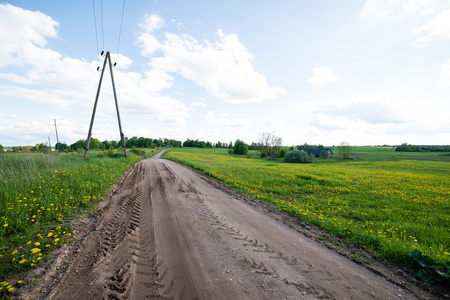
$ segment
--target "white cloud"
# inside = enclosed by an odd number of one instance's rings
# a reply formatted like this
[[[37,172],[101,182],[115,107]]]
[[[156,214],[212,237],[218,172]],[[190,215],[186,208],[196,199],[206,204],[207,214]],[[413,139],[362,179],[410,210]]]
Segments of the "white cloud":
[[[338,77],[334,74],[333,70],[332,70],[328,67],[319,67],[313,69],[313,76],[308,79],[308,82],[314,85],[323,85],[337,80]]]
[[[206,41],[200,42],[190,35],[179,35],[172,33],[165,33],[164,38],[159,42],[151,31],[145,31],[138,38],[144,55],[152,54],[158,49],[162,50],[164,56],[152,57],[150,63],[151,67],[170,73],[176,73],[195,82],[213,96],[230,103],[241,103],[256,102],[268,99],[272,99],[285,94],[283,88],[269,87],[264,76],[255,71],[251,63],[253,57],[240,42],[236,34],[224,34],[222,30],[218,30],[219,41],[215,42]]]
[[[16,124],[5,123],[0,125],[0,135],[5,146],[6,145],[16,145],[17,137],[20,136],[21,144],[30,145],[34,145],[38,143],[47,143],[50,136],[53,146],[56,142],[53,118],[57,118],[59,138],[60,142],[68,142],[86,138],[87,134],[87,129],[86,124],[73,124],[71,120],[58,118],[50,115],[49,117],[26,121],[27,122],[20,122]],[[97,129],[96,125],[96,132],[100,132],[100,124]]]
[[[65,57],[59,53],[45,47],[47,43],[47,38],[57,38],[56,27],[58,23],[42,13],[29,11],[6,4],[0,4],[0,28],[9,28],[0,32],[0,38],[2,42],[0,49],[0,68],[9,65],[23,68],[21,73],[0,72],[0,78],[16,84],[12,85],[5,84],[0,87],[0,94],[8,97],[52,104],[60,108],[66,109],[76,103],[85,105],[91,109],[92,101],[96,91],[99,75],[96,69],[99,65],[98,61],[88,62],[82,59],[76,59]],[[140,73],[123,71],[132,64],[132,60],[127,56],[111,53],[112,63],[117,62],[117,66],[114,70],[115,81],[121,113],[153,115],[156,119],[165,122],[174,122],[180,125],[184,125],[188,116],[188,108],[179,100],[158,95],[163,89],[172,87],[173,77],[163,70],[159,69],[145,69]],[[141,25],[148,33],[164,25],[164,20],[156,15],[146,16],[145,22]],[[101,95],[112,98],[108,66],[103,79]],[[106,101],[100,101],[99,106],[104,114],[115,114],[115,108]],[[29,85],[35,86],[30,89]]]
[[[145,30],[147,32],[152,32],[163,27],[165,23],[164,19],[158,15],[154,14],[150,14],[152,15],[145,15],[144,20],[143,22],[138,25]]]
[[[355,126],[365,126],[368,128],[382,127],[400,128],[405,125],[409,126],[412,124],[437,124],[448,123],[447,108],[450,104],[444,104],[436,100],[439,105],[435,105],[422,99],[403,95],[387,94],[381,94],[349,99],[333,99],[322,101],[308,102],[297,109],[303,113],[311,117],[315,122],[329,128],[336,127],[337,130],[344,129],[351,129],[349,124],[360,124]]]
[[[76,102],[72,100],[67,100],[68,94],[61,90],[56,91],[54,90],[36,89],[14,86],[0,85],[0,95],[7,96],[12,98],[17,97],[28,100],[28,101],[46,103],[52,104],[60,108],[67,108]]]
[[[450,87],[450,59],[449,59],[446,64],[443,65],[441,69],[441,73],[439,74],[439,78],[438,83],[440,86],[445,88]]]
[[[228,115],[229,114],[224,114],[223,113],[221,117],[216,117],[215,112],[211,111],[208,111],[204,118],[206,121],[210,123],[218,126],[231,127],[248,127],[252,124],[250,122],[241,116],[236,115],[232,116]]]
[[[0,118],[16,118],[17,116],[13,114],[10,114],[0,113]]]
[[[422,43],[426,44],[436,39],[446,40],[450,39],[450,9],[448,9],[443,11],[436,16],[432,19],[425,25],[414,30],[411,34],[425,34],[416,40],[416,43]]]
[[[23,59],[32,54],[35,50],[45,46],[47,42],[47,38],[57,38],[57,33],[56,28],[60,25],[51,18],[40,12],[33,12],[5,3],[7,4],[0,4],[0,29],[0,39],[2,42],[0,49],[0,67],[11,66],[22,66],[28,62]],[[39,53],[44,55],[47,53]]]
[[[269,118],[262,124],[265,126],[266,126],[270,128],[277,127],[282,127],[286,124],[275,118]]]
[[[141,53],[142,55],[147,56],[151,55],[155,52],[161,48],[161,45],[154,35],[150,33],[146,32],[143,32],[138,38],[138,45],[142,47]]]
[[[195,101],[190,104],[193,107],[205,107],[208,105],[203,101]]]
[[[431,0],[367,0],[363,8],[361,13],[361,17],[366,18],[368,17],[383,18],[394,20],[399,20],[403,18],[407,15],[416,14],[420,16],[427,15],[433,13],[438,7],[440,3],[445,1]]]

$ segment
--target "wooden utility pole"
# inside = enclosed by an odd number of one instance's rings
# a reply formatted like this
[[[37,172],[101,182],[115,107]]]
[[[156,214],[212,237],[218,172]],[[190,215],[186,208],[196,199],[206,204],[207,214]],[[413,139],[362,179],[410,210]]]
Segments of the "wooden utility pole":
[[[106,54],[102,69],[95,100],[92,115],[88,134],[86,142],[85,152],[84,156],[86,159],[92,133],[92,129],[95,115],[97,105],[102,82],[107,60],[109,61],[109,65],[110,71],[113,90],[116,108],[117,115],[120,134],[121,137],[122,147],[123,148],[125,157],[127,156],[124,135],[122,131],[121,121],[120,118],[117,98],[114,80],[113,73],[112,65],[109,50]]]
[[[49,148],[50,154],[51,152],[51,146],[50,137],[48,137]]]
[[[57,149],[58,153],[60,153],[60,149],[59,146],[60,148],[58,134],[57,130],[56,119],[52,119],[54,120],[54,124],[56,133],[57,143]]]

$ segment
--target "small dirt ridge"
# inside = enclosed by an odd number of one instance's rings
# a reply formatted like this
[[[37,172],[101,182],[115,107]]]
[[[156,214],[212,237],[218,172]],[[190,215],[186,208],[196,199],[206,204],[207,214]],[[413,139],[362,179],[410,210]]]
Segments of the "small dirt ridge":
[[[418,299],[414,294],[317,243],[269,215],[265,214],[243,201],[238,196],[187,167],[162,159],[158,156],[140,161],[126,175],[108,200],[103,203],[95,217],[82,219],[85,224],[78,234],[76,241],[63,247],[41,273],[38,284],[20,297],[24,299]]]

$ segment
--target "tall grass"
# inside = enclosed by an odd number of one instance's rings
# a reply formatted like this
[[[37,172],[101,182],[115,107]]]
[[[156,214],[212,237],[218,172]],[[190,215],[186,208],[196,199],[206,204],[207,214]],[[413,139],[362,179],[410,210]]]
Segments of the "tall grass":
[[[417,249],[439,262],[450,261],[450,163],[427,161],[404,160],[396,161],[371,161],[315,160],[319,163],[307,164],[291,164],[227,155],[225,151],[185,148],[181,150],[175,149],[166,154],[168,158],[195,168],[249,195],[274,204],[281,210],[287,212],[305,222],[317,225],[338,236],[347,239],[360,246],[370,248],[383,257],[407,265],[413,262],[408,252]]]
[[[46,255],[72,237],[72,229],[69,223],[81,210],[91,208],[96,204],[101,201],[111,187],[139,158],[131,154],[128,159],[120,155],[116,158],[108,157],[94,157],[84,160],[81,154],[58,155],[34,154],[2,154],[0,160],[0,280],[36,266]],[[0,286],[0,296],[15,287],[5,281]]]

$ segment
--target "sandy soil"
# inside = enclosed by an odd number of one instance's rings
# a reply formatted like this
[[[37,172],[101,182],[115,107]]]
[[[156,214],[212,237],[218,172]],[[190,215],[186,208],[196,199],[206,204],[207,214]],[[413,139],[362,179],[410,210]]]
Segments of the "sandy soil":
[[[400,279],[383,275],[385,271],[371,267],[364,267],[317,242],[305,235],[305,227],[273,209],[269,205],[233,192],[220,184],[186,167],[157,157],[138,162],[126,175],[94,217],[78,220],[77,240],[61,248],[46,266],[29,275],[28,284],[17,294],[20,299],[419,299],[430,298],[429,294],[403,284]]]

